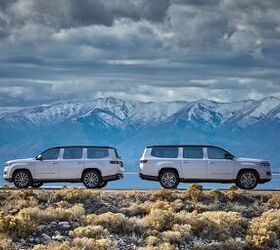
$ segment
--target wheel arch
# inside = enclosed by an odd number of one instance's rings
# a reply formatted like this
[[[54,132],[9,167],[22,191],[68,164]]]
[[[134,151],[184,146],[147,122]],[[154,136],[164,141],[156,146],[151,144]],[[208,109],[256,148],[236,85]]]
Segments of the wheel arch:
[[[97,171],[100,175],[102,179],[102,171],[101,173],[100,169],[96,168],[85,168],[82,172],[81,176],[81,180],[83,176],[86,172],[91,171]]]
[[[158,177],[163,173],[161,172],[167,171],[171,171],[175,172],[178,176],[180,179],[179,173],[177,169],[173,167],[164,167],[160,169],[158,173]]]
[[[15,174],[20,171],[27,171],[30,175],[33,181],[33,177],[32,174],[30,170],[26,168],[17,168],[19,169],[15,169],[12,173],[12,179],[14,179]]]
[[[238,176],[243,172],[244,172],[248,171],[253,172],[257,175],[258,181],[260,180],[260,176],[259,172],[255,169],[251,168],[243,168],[239,170],[237,174],[236,179],[237,181]]]

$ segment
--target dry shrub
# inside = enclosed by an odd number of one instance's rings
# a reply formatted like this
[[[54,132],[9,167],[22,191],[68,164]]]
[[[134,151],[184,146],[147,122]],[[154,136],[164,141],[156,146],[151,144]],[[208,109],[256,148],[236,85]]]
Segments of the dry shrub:
[[[162,243],[155,246],[151,246],[147,245],[149,246],[139,248],[139,250],[175,250],[179,249],[170,243],[168,242],[164,242],[166,243]]]
[[[273,197],[269,199],[267,203],[268,203],[269,206],[275,209],[280,209],[280,194],[277,194],[273,195]]]
[[[249,249],[248,246],[248,245],[245,241],[232,239],[230,239],[223,242],[207,243],[202,243],[200,242],[194,243],[192,250],[219,250],[223,249],[232,250],[237,250],[235,249],[242,250]]]
[[[99,215],[93,214],[87,215],[84,220],[85,225],[101,225],[106,228],[110,231],[117,233],[128,233],[133,231],[133,227],[132,223],[130,223],[129,219],[122,214],[120,213],[113,213],[109,212]]]
[[[214,198],[216,200],[220,200],[224,198],[224,196],[223,192],[220,191],[216,189],[211,189],[208,193],[210,197]]]
[[[13,237],[25,237],[30,234],[36,231],[37,229],[36,222],[30,220],[26,220],[23,218],[19,216],[12,216],[10,215],[4,216],[4,214],[0,214],[0,233],[5,234],[7,234]]]
[[[234,212],[228,212],[218,211],[204,212],[199,215],[196,211],[191,213],[184,212],[180,212],[177,216],[180,223],[188,224],[192,226],[192,230],[194,234],[204,238],[209,238],[221,240],[227,239],[230,237],[236,237],[242,235],[245,231],[247,227],[247,220],[238,213]]]
[[[147,201],[142,204],[132,204],[130,207],[122,209],[123,212],[130,215],[131,216],[141,216],[146,215],[152,210],[157,209],[168,210],[172,210],[173,208],[173,207],[169,202],[160,200],[153,202]]]
[[[18,217],[24,219],[22,220],[41,222],[49,222],[59,220],[70,220],[79,221],[84,214],[85,212],[83,206],[80,204],[76,204],[69,208],[66,209],[62,208],[58,208],[48,207],[44,210],[37,208],[25,208],[20,211],[17,215]]]
[[[12,250],[12,241],[11,239],[7,237],[8,236],[4,234],[0,234],[0,250]]]
[[[154,210],[151,210],[150,214],[144,217],[143,219],[147,225],[151,230],[155,230],[160,231],[169,230],[172,226],[174,224],[175,214],[172,212],[168,210],[156,209],[152,209]]]
[[[153,195],[152,200],[154,201],[161,200],[172,201],[176,199],[177,197],[177,191],[165,189],[161,189],[161,190],[154,192]]]
[[[76,228],[73,232],[73,236],[76,237],[83,238],[81,237],[94,238],[109,238],[110,236],[110,235],[107,230],[102,227],[103,226],[98,225],[96,226],[92,226],[80,227]]]
[[[65,200],[71,202],[80,203],[84,202],[88,199],[94,200],[100,197],[100,191],[96,191],[87,189],[83,189],[75,187],[71,187],[73,188],[65,188],[61,190],[57,191],[53,193],[51,199],[55,200],[56,201]]]
[[[253,219],[249,228],[247,237],[252,246],[259,249],[266,249],[275,245],[276,241],[280,238],[280,210],[272,210],[262,214],[261,216]],[[280,247],[279,244],[278,247]]]
[[[239,189],[236,185],[232,185],[228,187],[228,190],[235,191],[237,191]]]
[[[200,200],[203,193],[203,187],[200,185],[196,184],[192,184],[188,187],[187,192],[187,194],[193,201],[198,202]]]
[[[93,250],[106,250],[115,249],[115,246],[113,241],[107,238],[101,239],[96,239],[88,238],[82,237],[84,238],[76,238],[71,242],[65,241],[67,242],[59,243],[57,242],[51,243],[47,245],[38,245],[34,246],[33,250],[70,250],[74,249]]]

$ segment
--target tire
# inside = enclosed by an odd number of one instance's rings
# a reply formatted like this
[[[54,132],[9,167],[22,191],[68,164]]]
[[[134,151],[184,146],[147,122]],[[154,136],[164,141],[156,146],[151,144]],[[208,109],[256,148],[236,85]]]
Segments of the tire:
[[[258,175],[253,171],[247,170],[249,171],[243,171],[240,173],[239,174],[237,178],[236,184],[239,188],[244,189],[253,189],[257,186],[258,182]]]
[[[160,183],[163,188],[169,189],[173,189],[177,188],[177,187],[179,183],[179,178],[178,174],[174,171],[170,170],[166,170],[162,172],[161,171],[159,178]]]
[[[99,188],[102,182],[102,180],[101,176],[99,172],[95,170],[89,170],[84,173],[82,177],[82,181],[85,187],[90,188]]]
[[[108,181],[102,181],[98,187],[98,188],[102,188],[106,186],[108,183]]]
[[[13,176],[13,181],[14,185],[18,188],[28,188],[28,186],[32,185],[32,177],[29,171],[23,170],[19,170],[15,172]]]
[[[33,187],[31,188],[39,188],[45,183],[41,182],[33,182],[31,186]]]

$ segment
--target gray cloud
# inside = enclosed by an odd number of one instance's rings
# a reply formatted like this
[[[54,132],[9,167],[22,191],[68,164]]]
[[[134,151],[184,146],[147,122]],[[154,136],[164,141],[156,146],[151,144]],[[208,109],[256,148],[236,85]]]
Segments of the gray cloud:
[[[280,2],[276,0],[261,1],[257,0],[222,0],[201,1],[179,0],[137,0],[110,0],[106,1],[92,0],[81,1],[69,0],[17,0],[0,2],[0,106],[30,105],[60,100],[85,99],[112,95],[123,98],[146,100],[166,100],[208,98],[222,101],[251,98],[260,98],[270,95],[279,96],[280,75],[279,71],[280,63]]]

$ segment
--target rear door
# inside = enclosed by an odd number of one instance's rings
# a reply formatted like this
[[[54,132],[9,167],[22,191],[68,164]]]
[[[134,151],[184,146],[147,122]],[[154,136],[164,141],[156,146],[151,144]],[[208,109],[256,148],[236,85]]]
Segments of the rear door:
[[[44,180],[48,180],[59,179],[60,177],[60,148],[51,148],[49,149],[48,149],[42,153],[41,154],[41,160],[37,160],[35,163],[34,174],[33,178],[36,179]]]
[[[80,179],[81,177],[82,170],[84,165],[84,161],[83,156],[84,155],[83,151],[84,151],[82,147],[65,147],[63,150],[62,155],[62,159],[60,165],[60,178],[61,180],[65,179],[72,180]]]
[[[208,179],[217,180],[228,180],[233,179],[234,167],[234,160],[232,159],[227,159],[230,154],[226,151],[220,148],[216,147],[207,147],[207,151],[208,159],[207,163],[208,167],[208,171],[207,176],[208,174]]]
[[[183,148],[183,157],[181,165],[181,168],[183,172],[183,178],[186,179],[193,179],[202,180],[207,178],[207,161],[204,156],[204,148],[201,146],[186,146],[184,147]]]

